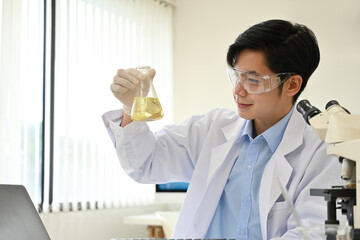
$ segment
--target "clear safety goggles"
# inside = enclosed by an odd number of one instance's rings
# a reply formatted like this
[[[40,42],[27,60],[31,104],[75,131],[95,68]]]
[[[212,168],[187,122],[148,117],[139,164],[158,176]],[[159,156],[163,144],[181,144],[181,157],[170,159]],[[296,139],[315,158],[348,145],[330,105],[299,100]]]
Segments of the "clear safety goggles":
[[[228,78],[233,88],[235,88],[237,84],[241,84],[242,87],[250,94],[261,94],[265,92],[269,92],[277,87],[287,80],[291,76],[295,73],[280,73],[272,75],[259,75],[252,73],[240,70],[232,67],[228,67],[227,72]]]

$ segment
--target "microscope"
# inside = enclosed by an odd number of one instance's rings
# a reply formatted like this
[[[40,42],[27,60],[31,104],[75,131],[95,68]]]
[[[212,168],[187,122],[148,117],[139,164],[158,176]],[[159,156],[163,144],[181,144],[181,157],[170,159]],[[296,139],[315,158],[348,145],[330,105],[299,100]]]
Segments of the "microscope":
[[[360,115],[351,115],[349,111],[343,107],[335,100],[329,101],[325,107],[326,111],[322,112],[317,108],[311,105],[308,100],[302,100],[297,105],[297,109],[303,116],[307,123],[311,125],[316,132],[319,138],[329,144],[327,148],[327,154],[337,156],[342,165],[341,178],[347,181],[345,186],[334,186],[330,189],[310,189],[310,195],[315,196],[323,196],[327,204],[327,219],[324,225],[331,224],[339,225],[339,222],[336,217],[337,204],[341,210],[342,214],[346,215],[348,222],[351,227],[351,231],[350,235],[352,240],[360,240],[360,202],[356,203],[356,199],[360,200]],[[336,233],[325,232],[328,240],[336,239]]]

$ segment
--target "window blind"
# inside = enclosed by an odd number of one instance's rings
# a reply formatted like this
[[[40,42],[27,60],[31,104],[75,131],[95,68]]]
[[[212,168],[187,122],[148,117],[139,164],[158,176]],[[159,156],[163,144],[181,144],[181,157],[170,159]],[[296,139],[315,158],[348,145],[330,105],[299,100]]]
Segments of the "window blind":
[[[137,183],[128,177],[121,168],[109,137],[102,123],[101,116],[105,111],[120,108],[121,104],[113,96],[109,87],[118,68],[135,67],[139,65],[149,65],[155,68],[158,73],[155,78],[154,84],[167,115],[162,124],[167,121],[171,121],[171,82],[172,48],[171,44],[172,8],[151,0],[107,0],[99,1],[71,0],[71,1],[56,1],[55,81],[55,96],[53,178],[53,201],[51,205],[51,211],[104,208],[152,203],[155,194],[154,185],[146,185]]]
[[[43,0],[2,0],[0,4],[0,26],[1,30],[0,35],[0,51],[1,55],[0,66],[0,182],[4,184],[20,184],[26,187],[35,204],[38,204],[41,200],[42,139],[42,120],[43,96],[42,92],[43,86]]]
[[[35,204],[43,202],[43,212],[70,211],[148,204],[154,200],[155,186],[137,183],[130,179],[121,168],[113,146],[101,119],[102,114],[106,111],[121,108],[121,103],[116,100],[110,90],[110,85],[117,69],[148,65],[156,69],[154,84],[165,113],[164,119],[149,124],[153,130],[172,121],[172,7],[163,1],[143,0],[3,0],[0,5],[1,32],[0,95],[0,182],[21,184],[25,185]],[[55,7],[54,16],[48,17],[51,7]],[[49,35],[54,36],[53,41],[49,41]],[[55,20],[51,25],[51,17]]]

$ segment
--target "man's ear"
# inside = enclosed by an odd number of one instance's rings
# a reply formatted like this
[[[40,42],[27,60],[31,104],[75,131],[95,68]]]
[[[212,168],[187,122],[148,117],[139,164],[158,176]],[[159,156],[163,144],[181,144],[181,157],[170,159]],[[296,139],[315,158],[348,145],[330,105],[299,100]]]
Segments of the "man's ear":
[[[285,83],[285,91],[288,96],[293,96],[300,91],[300,90],[302,83],[302,77],[299,75],[293,75],[295,76],[291,76]]]

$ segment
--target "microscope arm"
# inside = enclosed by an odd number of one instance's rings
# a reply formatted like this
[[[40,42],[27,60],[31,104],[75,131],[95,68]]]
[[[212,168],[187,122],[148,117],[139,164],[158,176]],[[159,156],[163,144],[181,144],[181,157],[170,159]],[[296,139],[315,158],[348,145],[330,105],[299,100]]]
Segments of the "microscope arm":
[[[360,139],[357,139],[349,141],[340,143],[330,144],[327,148],[327,154],[330,155],[335,155],[339,157],[347,158],[348,159],[356,162],[356,163],[360,162]]]

